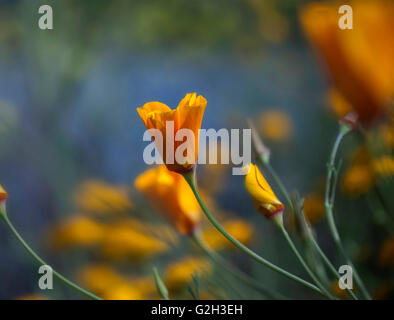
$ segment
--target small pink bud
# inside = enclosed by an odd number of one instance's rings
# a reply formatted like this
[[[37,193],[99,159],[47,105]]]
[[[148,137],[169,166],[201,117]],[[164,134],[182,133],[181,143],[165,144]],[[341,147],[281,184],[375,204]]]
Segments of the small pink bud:
[[[341,119],[339,121],[340,124],[347,127],[347,129],[351,131],[355,130],[358,126],[359,123],[358,118],[359,118],[357,113],[354,111],[350,111]]]

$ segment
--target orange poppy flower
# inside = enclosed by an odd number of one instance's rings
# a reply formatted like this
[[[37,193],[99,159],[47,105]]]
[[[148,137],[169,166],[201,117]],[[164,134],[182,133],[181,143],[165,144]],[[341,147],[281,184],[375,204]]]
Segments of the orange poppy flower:
[[[200,221],[201,214],[199,205],[195,198],[193,193],[184,178],[180,175],[170,171],[163,165],[148,170],[137,177],[135,181],[136,188],[147,197],[170,222],[176,227],[178,231],[184,234],[191,234]]]
[[[352,29],[340,29],[338,22],[342,15],[338,13],[338,8],[344,3],[313,3],[305,6],[301,12],[301,23],[309,40],[323,60],[328,70],[334,85],[345,101],[347,101],[358,114],[360,122],[369,124],[385,111],[394,95],[394,32],[394,2],[374,0],[372,1],[352,1],[345,3],[352,7],[354,25]]]
[[[189,171],[193,168],[197,161],[198,151],[199,133],[207,101],[203,96],[197,96],[196,93],[188,93],[181,101],[176,109],[173,110],[165,104],[158,102],[151,102],[147,103],[142,107],[137,110],[147,129],[156,129],[161,132],[163,139],[161,142],[155,141],[157,147],[162,157],[164,162],[169,170],[181,173]],[[193,134],[192,141],[191,137],[187,137],[185,142],[182,136],[177,138],[177,133],[182,129],[187,129]],[[183,161],[179,161],[179,155],[182,156]]]

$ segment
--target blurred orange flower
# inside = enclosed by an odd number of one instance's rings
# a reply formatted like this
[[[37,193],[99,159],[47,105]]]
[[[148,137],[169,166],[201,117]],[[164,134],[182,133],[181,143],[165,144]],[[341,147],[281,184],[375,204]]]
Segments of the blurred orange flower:
[[[317,193],[311,193],[307,195],[306,195],[304,199],[303,205],[303,209],[305,217],[307,221],[313,224],[318,222],[324,218],[325,214],[324,197],[321,195]]]
[[[222,224],[225,230],[241,243],[246,244],[250,241],[253,235],[254,230],[253,226],[249,223],[245,221],[238,219],[235,219],[226,221]],[[211,227],[210,229],[204,230],[202,236],[204,240],[209,246],[212,250],[219,250],[233,246],[231,242],[215,229]]]
[[[151,297],[155,290],[155,286],[152,277],[133,278],[122,274],[112,267],[104,264],[91,264],[82,268],[79,273],[79,279],[88,289],[99,295],[106,300],[139,300]]]
[[[119,283],[112,286],[107,290],[104,291],[101,295],[101,297],[105,300],[142,300],[144,299],[144,295],[137,289],[131,284],[127,283]]]
[[[93,264],[83,267],[79,272],[78,277],[85,287],[86,287],[90,290],[99,295],[100,295],[107,290],[116,285],[123,283],[125,279],[119,274],[116,270],[109,266],[104,264]]]
[[[379,158],[373,160],[373,162],[372,162],[375,173],[379,176],[384,177],[382,178],[393,177],[394,175],[394,157],[386,155]]]
[[[168,247],[166,243],[156,238],[143,230],[139,230],[138,228],[134,227],[126,222],[122,222],[121,224],[107,227],[106,232],[107,236],[102,239],[101,246],[101,254],[107,258],[116,259],[126,259],[139,260],[157,255],[168,250]]]
[[[192,281],[192,276],[196,271],[200,274],[207,274],[212,272],[213,268],[209,260],[199,257],[189,256],[168,266],[165,272],[164,281],[167,287],[171,290],[176,290],[180,289]]]
[[[374,186],[376,178],[372,162],[373,159],[371,154],[366,146],[362,146],[357,148],[352,156],[350,165],[345,172],[342,181],[342,189],[345,194],[349,196],[356,197],[366,193]]]
[[[74,194],[74,201],[78,209],[79,210],[87,213],[98,214],[124,213],[131,209],[133,206],[129,197],[128,187],[121,185],[114,185],[98,180],[87,180],[78,187]]]
[[[352,106],[350,104],[343,96],[339,91],[335,89],[331,89],[329,92],[329,102],[330,106],[334,113],[337,118],[339,119],[343,118],[346,114],[352,110]]]
[[[264,137],[272,141],[278,142],[287,140],[291,135],[293,130],[293,126],[292,121],[288,114],[282,111],[272,109],[274,110],[267,110],[261,113],[259,121],[259,127],[261,132]]]
[[[135,278],[131,278],[130,280],[130,284],[142,294],[143,294],[145,299],[160,299],[159,294],[157,290],[154,278],[150,273],[149,275],[145,276],[140,276]]]
[[[158,129],[162,133],[163,141],[163,146],[157,145],[158,150],[160,151],[164,162],[169,170],[180,173],[189,171],[194,167],[197,161],[198,153],[199,133],[205,109],[208,101],[202,96],[197,96],[196,93],[188,93],[181,101],[176,109],[173,110],[165,104],[158,102],[151,102],[147,103],[142,107],[137,110],[147,129]],[[175,155],[178,147],[184,143],[183,141],[176,141],[175,136],[180,129],[188,129],[193,132],[195,140],[193,146],[189,145],[186,150],[192,149],[193,154],[188,154],[187,157],[193,160],[189,163],[177,163]],[[167,145],[166,140],[172,138],[167,136],[167,121],[173,121],[174,127],[172,141],[170,141],[173,145],[173,150],[167,150]],[[190,144],[190,139],[186,140]]]
[[[53,248],[58,250],[70,248],[78,246],[91,246],[96,245],[101,242],[104,237],[106,233],[105,226],[91,219],[85,217],[79,216],[74,216],[64,221],[50,230],[49,238],[50,244]]]
[[[262,213],[265,217],[270,218],[276,217],[283,212],[284,206],[278,199],[267,182],[257,166],[253,164],[250,164],[244,167],[244,171],[246,172],[245,181],[245,186],[252,198],[255,204],[258,211]]]
[[[147,197],[168,220],[176,227],[178,231],[184,234],[191,234],[199,222],[201,217],[200,208],[196,200],[192,191],[183,177],[180,175],[168,170],[164,164],[153,169],[150,169],[138,176],[135,181],[136,188]]]
[[[392,122],[391,124],[387,124],[380,127],[379,132],[381,138],[385,144],[386,147],[391,150],[394,148],[394,125]]]
[[[323,3],[313,3],[305,6],[301,12],[301,23],[309,39],[319,55],[323,58],[335,86],[338,91],[358,113],[360,121],[364,123],[370,123],[384,112],[394,94],[394,34],[391,30],[394,30],[394,3],[388,1],[371,0],[367,1],[353,1],[347,2],[353,9],[353,17],[354,25],[353,29],[341,30],[338,25],[340,15],[337,10],[343,3],[339,2]]]
[[[370,166],[366,165],[353,165],[347,169],[343,178],[342,184],[342,188],[344,193],[350,196],[358,196],[367,192],[373,187],[375,180],[375,176],[373,170]]]

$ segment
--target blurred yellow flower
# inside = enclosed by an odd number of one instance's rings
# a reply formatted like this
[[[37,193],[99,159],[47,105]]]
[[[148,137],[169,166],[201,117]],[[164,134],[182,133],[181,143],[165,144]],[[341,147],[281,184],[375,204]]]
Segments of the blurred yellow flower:
[[[79,216],[74,216],[69,219],[64,221],[50,230],[49,237],[50,245],[55,249],[64,249],[73,247],[78,246],[90,246],[97,245],[103,239],[106,234],[105,226],[91,219],[85,217]]]
[[[129,196],[128,188],[125,186],[112,185],[102,181],[96,180],[87,180],[74,192],[74,200],[78,210],[88,213],[100,214],[117,213],[125,213],[133,207]]]
[[[304,197],[303,208],[304,214],[306,219],[312,224],[316,223],[320,221],[324,218],[325,214],[324,198],[322,195],[315,193],[310,193]]]
[[[231,220],[225,221],[222,225],[226,231],[232,235],[236,239],[242,243],[246,244],[250,242],[253,235],[254,229],[252,225],[244,220],[235,219]],[[211,228],[207,230],[204,230],[202,236],[205,242],[214,250],[219,250],[223,249],[227,247],[232,247],[232,244],[219,232],[215,228]]]
[[[103,264],[92,264],[81,269],[79,273],[79,279],[88,289],[99,295],[106,300],[140,300],[155,296],[156,289],[153,278],[152,276],[141,277],[137,278],[122,275],[109,265]]]
[[[385,241],[381,247],[378,254],[378,262],[379,266],[384,267],[394,267],[394,237],[392,237],[385,240]]]
[[[101,253],[104,257],[114,259],[122,259],[139,260],[160,254],[168,250],[168,247],[166,243],[141,230],[130,225],[122,225],[108,226],[106,230],[106,236],[102,239],[101,246]]]
[[[373,166],[374,170],[377,175],[385,178],[394,176],[394,158],[391,156],[383,156],[381,157],[373,160]]]
[[[351,165],[347,170],[344,175],[342,182],[342,189],[344,193],[350,196],[358,196],[366,193],[374,186],[375,180],[375,176],[373,171],[371,167],[367,165]]]
[[[113,221],[107,224],[109,229],[118,229],[122,228],[127,230],[131,229],[137,232],[156,238],[165,242],[174,244],[178,243],[178,233],[172,228],[168,224],[162,223],[155,223],[153,224],[134,217],[127,217]]]
[[[181,101],[176,109],[173,110],[165,104],[158,102],[151,102],[147,103],[142,107],[137,109],[138,112],[147,129],[157,129],[161,131],[163,138],[163,146],[158,145],[158,150],[162,151],[161,155],[169,170],[174,171],[179,173],[186,172],[192,169],[197,162],[199,139],[199,132],[207,102],[203,96],[199,96],[195,93],[188,93]],[[189,163],[177,163],[175,155],[178,146],[182,145],[184,141],[176,141],[175,136],[179,129],[190,129],[194,134],[194,146],[190,145],[193,154],[186,155],[194,160]],[[172,141],[174,148],[170,151],[174,154],[167,154],[167,146],[166,142],[167,132],[167,121],[174,121],[174,136]],[[172,159],[173,164],[167,160],[167,156]]]
[[[339,15],[337,10],[343,3],[339,2],[323,3],[312,3],[305,6],[301,12],[301,22],[307,36],[323,60],[329,71],[334,84],[339,91],[358,113],[361,122],[370,123],[386,109],[389,101],[394,95],[394,83],[393,79],[394,71],[394,34],[391,30],[394,30],[394,4],[388,1],[370,0],[368,1],[354,1],[346,2],[353,8],[353,20],[355,25],[352,30],[341,30],[338,26]]]
[[[283,141],[289,139],[292,133],[293,129],[292,121],[288,114],[282,111],[273,109],[271,110],[267,110],[261,113],[259,120],[259,127],[261,132],[264,137],[268,139],[276,142]]]
[[[192,275],[197,271],[201,275],[205,274],[209,274],[213,269],[211,263],[206,259],[199,257],[187,257],[168,266],[165,272],[164,281],[169,290],[179,290],[192,281]]]
[[[362,145],[361,147],[357,148],[352,156],[350,165],[345,172],[342,181],[342,191],[349,196],[357,197],[367,192],[374,186],[375,182],[375,175],[374,170],[372,164],[372,157],[367,147]]]
[[[147,275],[149,276],[144,276],[136,278],[132,278],[130,281],[134,288],[138,290],[139,293],[143,295],[145,299],[158,299],[159,297],[154,278],[152,275]]]
[[[394,148],[394,125],[392,124],[388,125],[385,125],[381,126],[379,131],[381,139],[383,140],[387,148],[391,150]]]
[[[278,199],[267,182],[257,166],[253,164],[249,164],[243,168],[246,174],[245,179],[245,186],[252,198],[258,211],[262,213],[265,217],[270,218],[275,218],[281,214],[284,210],[284,206]]]
[[[120,283],[112,286],[106,290],[105,289],[101,295],[101,297],[105,300],[142,300],[144,299],[144,295],[137,289],[131,284],[125,283]]]
[[[334,113],[337,118],[339,119],[343,118],[346,114],[352,110],[352,106],[349,103],[338,90],[332,88],[329,92],[329,102],[330,106]]]
[[[84,267],[81,269],[78,276],[81,282],[87,289],[92,291],[96,294],[101,295],[105,292],[113,287],[123,283],[127,280],[119,274],[116,270],[109,266],[104,264],[93,264]]]
[[[137,177],[135,181],[136,188],[147,197],[166,218],[176,227],[178,231],[184,234],[191,234],[199,222],[201,217],[200,208],[196,200],[192,191],[183,177],[180,175],[170,171],[163,165],[148,170]]]

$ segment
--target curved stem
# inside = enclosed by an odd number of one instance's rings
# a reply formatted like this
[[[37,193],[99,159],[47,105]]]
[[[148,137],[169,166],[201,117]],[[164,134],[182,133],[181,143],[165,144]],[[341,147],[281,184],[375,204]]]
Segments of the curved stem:
[[[277,185],[290,208],[293,214],[296,214],[297,212],[294,207],[293,201],[292,201],[290,196],[286,188],[278,175],[271,165],[270,165],[268,160],[262,156],[259,156],[258,159],[261,163],[267,170]],[[322,259],[323,261],[337,279],[340,280],[340,276],[335,268],[327,257],[322,250],[318,244],[312,233],[308,233],[308,239]],[[351,290],[346,287],[346,289],[349,294],[353,299],[358,300],[357,295],[356,297],[352,290]],[[337,151],[339,144],[334,147]]]
[[[0,211],[0,215],[15,236],[22,245],[35,260],[41,265],[47,265],[47,263],[37,255],[34,251],[24,240],[21,235],[20,235],[12,224],[5,212]],[[91,299],[96,300],[102,300],[102,299],[90,292],[80,287],[57,272],[57,271],[53,270],[53,274],[60,280],[72,288]]]
[[[192,237],[194,241],[210,259],[220,267],[224,268],[226,270],[235,277],[240,280],[244,282],[251,287],[272,299],[285,300],[287,298],[280,294],[257,282],[255,279],[251,278],[246,274],[239,270],[235,268],[209,247],[202,237],[198,229],[193,232]]]
[[[294,214],[294,207],[289,194],[286,188],[277,174],[270,164],[269,161],[262,156],[258,157],[258,158],[261,163],[267,170],[277,185],[286,201],[290,208],[292,213]]]
[[[190,186],[205,215],[214,226],[220,232],[231,242],[237,247],[254,259],[258,262],[264,265],[270,269],[278,273],[311,289],[325,297],[327,297],[319,288],[312,284],[292,274],[263,258],[231,236],[211,214],[207,208],[202,200],[196,187],[195,178],[195,171],[193,170],[183,174],[183,176]]]
[[[335,299],[324,287],[316,276],[309,267],[299,252],[294,243],[287,232],[282,224],[277,224],[278,227],[282,233],[292,250],[302,265],[303,267],[319,288],[331,299]]]
[[[170,300],[169,297],[168,290],[160,276],[158,271],[156,267],[154,267],[152,271],[153,271],[154,281],[155,279],[156,288],[158,292],[164,300]]]
[[[338,230],[336,226],[335,221],[333,214],[334,199],[335,191],[335,181],[337,173],[335,167],[335,161],[338,150],[343,138],[349,131],[349,129],[344,129],[344,127],[340,127],[340,130],[335,141],[329,160],[327,174],[325,192],[325,207],[327,219],[330,231],[334,241],[338,249],[342,255],[345,259],[347,264],[351,266],[352,268],[356,283],[359,285],[361,291],[366,299],[371,299],[371,297],[366,289],[366,288],[358,273],[350,259],[346,253],[342,244]]]

